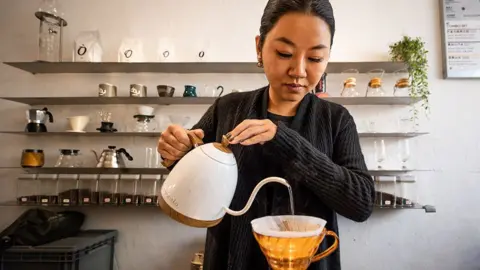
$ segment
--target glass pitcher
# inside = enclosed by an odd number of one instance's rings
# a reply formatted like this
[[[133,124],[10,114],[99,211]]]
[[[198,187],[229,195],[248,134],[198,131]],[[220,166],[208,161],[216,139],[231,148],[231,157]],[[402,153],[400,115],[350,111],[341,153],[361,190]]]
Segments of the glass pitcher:
[[[370,78],[367,89],[366,93],[366,97],[374,97],[385,96],[385,91],[383,90],[382,83],[382,79],[385,72],[385,70],[381,69],[376,69],[369,71],[368,74]]]
[[[395,71],[394,74],[396,81],[394,87],[394,96],[409,96],[411,83],[409,77],[408,70],[406,69],[400,69],[402,70]]]
[[[342,97],[358,97],[359,93],[356,89],[356,76],[358,76],[359,72],[357,69],[347,69],[349,70],[342,71],[341,74],[346,77],[343,82],[343,88],[341,94]]]

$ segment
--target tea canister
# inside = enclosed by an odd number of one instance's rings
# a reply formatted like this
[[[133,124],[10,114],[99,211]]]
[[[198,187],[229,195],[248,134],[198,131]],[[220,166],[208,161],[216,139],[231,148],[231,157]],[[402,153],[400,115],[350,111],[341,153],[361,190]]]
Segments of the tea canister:
[[[46,62],[62,62],[63,31],[67,24],[66,20],[63,18],[63,14],[60,10],[59,3],[55,0],[43,0],[37,12],[35,12],[35,16],[40,20],[38,41],[39,39],[38,48],[38,60]]]

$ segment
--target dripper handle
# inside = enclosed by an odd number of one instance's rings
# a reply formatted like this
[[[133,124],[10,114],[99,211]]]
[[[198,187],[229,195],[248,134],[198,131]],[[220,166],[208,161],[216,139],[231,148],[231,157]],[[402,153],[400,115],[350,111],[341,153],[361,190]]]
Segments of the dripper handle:
[[[330,236],[334,238],[334,243],[328,248],[324,251],[319,254],[315,255],[312,259],[312,262],[315,262],[320,260],[321,259],[326,257],[335,251],[338,247],[339,238],[338,237],[336,233],[332,231],[326,231],[326,229],[324,229],[326,236]]]
[[[244,214],[248,211],[252,204],[256,196],[259,191],[264,185],[272,182],[276,182],[284,185],[288,187],[290,187],[290,186],[286,180],[282,178],[278,177],[268,177],[259,182],[254,189],[247,203],[243,209],[239,211],[235,211],[230,209],[224,206],[224,210],[229,214],[233,216],[239,216]]]
[[[199,146],[204,144],[204,142],[197,136],[192,132],[187,132],[187,136],[188,136],[193,146],[193,148],[195,148]],[[175,162],[175,161],[164,159],[161,163],[164,167],[168,167],[172,166]]]

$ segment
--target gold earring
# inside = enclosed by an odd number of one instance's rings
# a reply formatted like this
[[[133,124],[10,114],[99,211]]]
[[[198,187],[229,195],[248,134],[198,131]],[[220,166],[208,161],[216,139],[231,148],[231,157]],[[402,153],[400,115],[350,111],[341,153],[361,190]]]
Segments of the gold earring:
[[[263,63],[261,59],[262,58],[259,58],[257,63],[257,67],[262,68],[263,67]]]

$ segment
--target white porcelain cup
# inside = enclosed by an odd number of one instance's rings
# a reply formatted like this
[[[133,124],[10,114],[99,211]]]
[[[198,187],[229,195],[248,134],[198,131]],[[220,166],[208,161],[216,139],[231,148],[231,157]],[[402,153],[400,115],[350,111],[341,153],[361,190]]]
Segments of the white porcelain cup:
[[[148,116],[153,115],[154,109],[154,108],[149,106],[141,105],[142,106],[138,106],[137,109],[139,115],[146,115]]]
[[[72,131],[83,131],[89,122],[90,121],[90,117],[88,116],[75,116],[71,117],[68,117],[67,120],[68,120]]]

